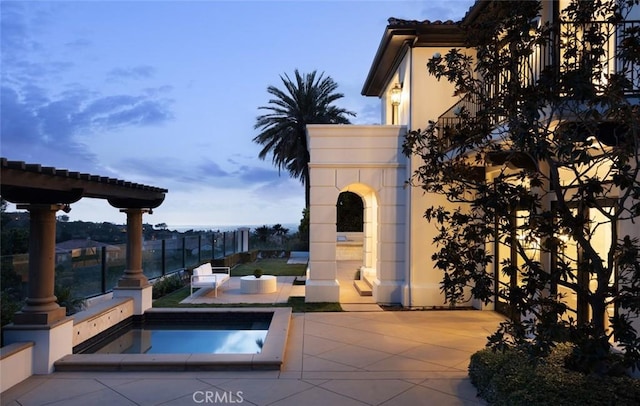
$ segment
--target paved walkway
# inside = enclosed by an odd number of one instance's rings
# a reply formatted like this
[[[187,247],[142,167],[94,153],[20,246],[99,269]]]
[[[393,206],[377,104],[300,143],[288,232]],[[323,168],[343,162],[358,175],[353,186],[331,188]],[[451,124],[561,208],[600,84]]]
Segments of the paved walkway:
[[[1,394],[1,405],[62,405],[66,406],[105,405],[157,405],[235,404],[283,406],[287,405],[322,406],[363,405],[461,405],[482,404],[475,395],[475,389],[468,380],[467,369],[470,355],[484,345],[487,337],[503,318],[492,311],[463,311],[422,311],[311,313],[293,315],[288,340],[284,365],[281,371],[152,372],[62,372],[32,377]]]

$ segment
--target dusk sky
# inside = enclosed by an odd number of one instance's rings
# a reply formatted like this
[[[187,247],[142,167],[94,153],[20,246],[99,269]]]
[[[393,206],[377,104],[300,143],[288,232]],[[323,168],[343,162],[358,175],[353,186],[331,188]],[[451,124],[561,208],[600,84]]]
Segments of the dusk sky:
[[[188,226],[226,227],[232,225],[299,224],[304,203],[304,189],[300,182],[273,167],[270,160],[258,160],[259,145],[253,143],[255,119],[271,97],[265,90],[270,85],[282,88],[280,75],[317,70],[333,78],[344,97],[335,104],[357,113],[354,124],[380,124],[380,100],[359,95],[389,17],[420,20],[460,20],[474,0],[372,1],[1,1],[1,54],[0,155],[9,159],[106,176],[168,189],[165,203],[142,219],[150,224],[167,223],[170,229]],[[124,224],[127,217],[105,201],[85,198],[72,206],[69,219]]]

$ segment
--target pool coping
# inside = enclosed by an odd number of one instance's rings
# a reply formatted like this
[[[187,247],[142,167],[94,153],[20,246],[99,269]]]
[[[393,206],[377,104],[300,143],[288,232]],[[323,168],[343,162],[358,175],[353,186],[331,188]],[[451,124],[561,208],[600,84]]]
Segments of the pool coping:
[[[200,371],[223,370],[279,370],[283,363],[292,311],[290,307],[270,308],[230,308],[150,308],[146,313],[227,313],[231,312],[256,313],[274,313],[261,352],[257,354],[195,354],[191,353],[179,354],[67,354],[54,363],[55,371]]]

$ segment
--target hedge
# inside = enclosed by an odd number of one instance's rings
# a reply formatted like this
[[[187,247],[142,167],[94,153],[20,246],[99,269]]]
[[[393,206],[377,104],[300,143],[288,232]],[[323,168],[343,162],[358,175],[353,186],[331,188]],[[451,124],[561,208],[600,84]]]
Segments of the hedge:
[[[583,374],[564,368],[564,358],[572,351],[569,345],[559,345],[549,357],[536,365],[525,355],[512,350],[504,352],[494,352],[488,348],[472,355],[469,370],[471,381],[477,388],[479,396],[492,405],[552,405],[556,406],[569,405],[640,405],[640,380],[627,377],[602,377]]]

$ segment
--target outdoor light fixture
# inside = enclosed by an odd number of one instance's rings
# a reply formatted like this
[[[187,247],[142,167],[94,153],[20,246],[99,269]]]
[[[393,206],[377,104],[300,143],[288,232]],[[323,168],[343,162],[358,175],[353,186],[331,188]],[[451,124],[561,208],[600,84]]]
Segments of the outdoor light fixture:
[[[396,83],[396,85],[391,90],[391,104],[396,107],[400,105],[401,99],[402,89],[400,85],[401,84]]]
[[[392,108],[392,125],[398,124],[398,106],[400,105],[402,92],[402,88],[400,84],[396,83],[394,87],[390,90],[390,96]]]

